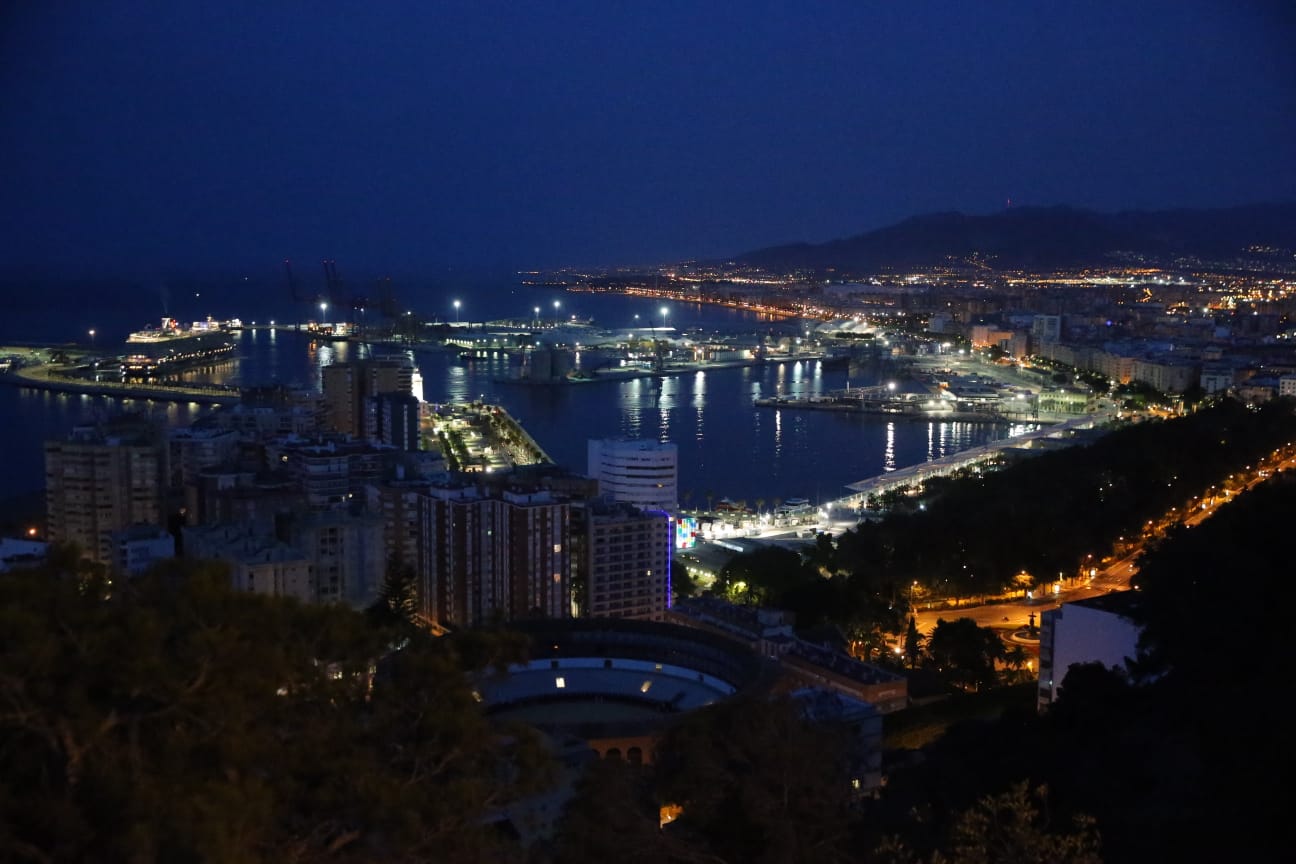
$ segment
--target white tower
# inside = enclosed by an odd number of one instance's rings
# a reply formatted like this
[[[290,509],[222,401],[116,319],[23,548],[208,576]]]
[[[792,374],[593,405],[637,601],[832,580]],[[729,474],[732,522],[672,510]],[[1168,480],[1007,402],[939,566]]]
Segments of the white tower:
[[[588,443],[588,475],[598,480],[600,492],[616,501],[628,503],[641,509],[656,509],[672,512],[678,507],[678,450],[674,443],[649,440],[591,439]]]

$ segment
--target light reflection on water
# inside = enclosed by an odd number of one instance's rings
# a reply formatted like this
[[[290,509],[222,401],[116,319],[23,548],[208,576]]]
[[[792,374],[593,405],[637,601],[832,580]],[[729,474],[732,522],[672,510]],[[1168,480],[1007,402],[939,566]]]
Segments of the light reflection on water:
[[[835,412],[756,408],[752,401],[762,395],[817,396],[846,386],[846,370],[803,361],[607,383],[530,385],[512,382],[518,362],[504,352],[464,361],[449,351],[418,348],[413,354],[422,372],[428,401],[466,401],[482,397],[508,408],[555,460],[577,471],[584,471],[589,437],[653,437],[676,442],[680,456],[680,489],[700,502],[705,489],[737,499],[806,497],[821,501],[842,495],[848,483],[1028,431],[1033,426],[901,421]],[[367,347],[345,342],[311,341],[305,332],[244,331],[238,341],[237,360],[200,371],[208,381],[246,386],[277,383],[319,388],[321,366],[367,353]],[[14,418],[8,440],[22,439],[16,453],[27,453],[33,469],[24,484],[40,488],[40,442],[64,433],[75,422],[84,422],[96,405],[104,412],[113,400],[71,400],[55,394],[0,388],[0,408],[10,407]],[[163,412],[169,422],[187,423],[207,409],[167,403],[139,403]]]
[[[586,442],[591,437],[648,437],[676,442],[680,452],[680,488],[700,495],[706,487],[734,498],[808,497],[820,500],[843,495],[845,484],[1029,430],[1029,424],[1007,427],[984,424],[900,421],[834,412],[756,408],[753,399],[775,393],[798,397],[818,396],[847,385],[845,369],[826,369],[819,361],[799,361],[606,383],[533,385],[516,382],[517,360],[504,353],[462,361],[452,352],[421,349],[414,353],[425,380],[425,396],[431,401],[467,401],[481,397],[501,404],[520,420],[554,459],[578,471],[585,468]],[[340,356],[339,349],[327,344],[314,347],[311,360],[317,369],[322,355]]]
[[[692,406],[694,410],[694,438],[699,444],[705,439],[705,408],[706,386],[706,372],[698,371],[694,377]]]

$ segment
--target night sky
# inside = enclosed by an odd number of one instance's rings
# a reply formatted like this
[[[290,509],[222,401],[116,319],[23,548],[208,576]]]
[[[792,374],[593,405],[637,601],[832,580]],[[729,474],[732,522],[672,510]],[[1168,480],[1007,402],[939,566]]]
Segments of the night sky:
[[[388,272],[653,263],[728,255],[775,243],[830,240],[933,211],[993,212],[1006,204],[1069,204],[1103,210],[1240,204],[1296,198],[1296,16],[1285,2],[1170,0],[1063,2],[534,2],[103,2],[9,2],[0,14],[0,274],[133,276],[176,271],[275,271],[281,260],[334,258],[344,269]]]

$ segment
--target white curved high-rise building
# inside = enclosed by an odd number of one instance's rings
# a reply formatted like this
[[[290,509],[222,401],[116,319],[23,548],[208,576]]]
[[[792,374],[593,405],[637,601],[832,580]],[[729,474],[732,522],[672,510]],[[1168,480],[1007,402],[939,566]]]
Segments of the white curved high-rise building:
[[[657,509],[673,513],[678,507],[678,450],[674,443],[640,439],[590,439],[588,443],[588,475],[598,480],[600,492],[616,501],[628,503],[641,509]]]

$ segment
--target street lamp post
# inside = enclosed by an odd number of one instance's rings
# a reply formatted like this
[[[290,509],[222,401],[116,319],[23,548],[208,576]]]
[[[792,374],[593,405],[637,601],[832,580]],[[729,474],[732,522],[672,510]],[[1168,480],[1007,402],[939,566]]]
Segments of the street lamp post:
[[[95,344],[95,340],[96,330],[92,328],[87,332],[91,340],[92,350]]]
[[[535,305],[534,310],[534,317],[535,323],[538,327],[540,320],[540,307]]]
[[[458,324],[460,320],[459,316],[459,312],[461,304],[461,301],[456,298],[453,302],[453,306],[455,310],[456,324]]]
[[[328,303],[326,302],[320,302],[321,318],[321,327],[326,323],[326,319]]]

